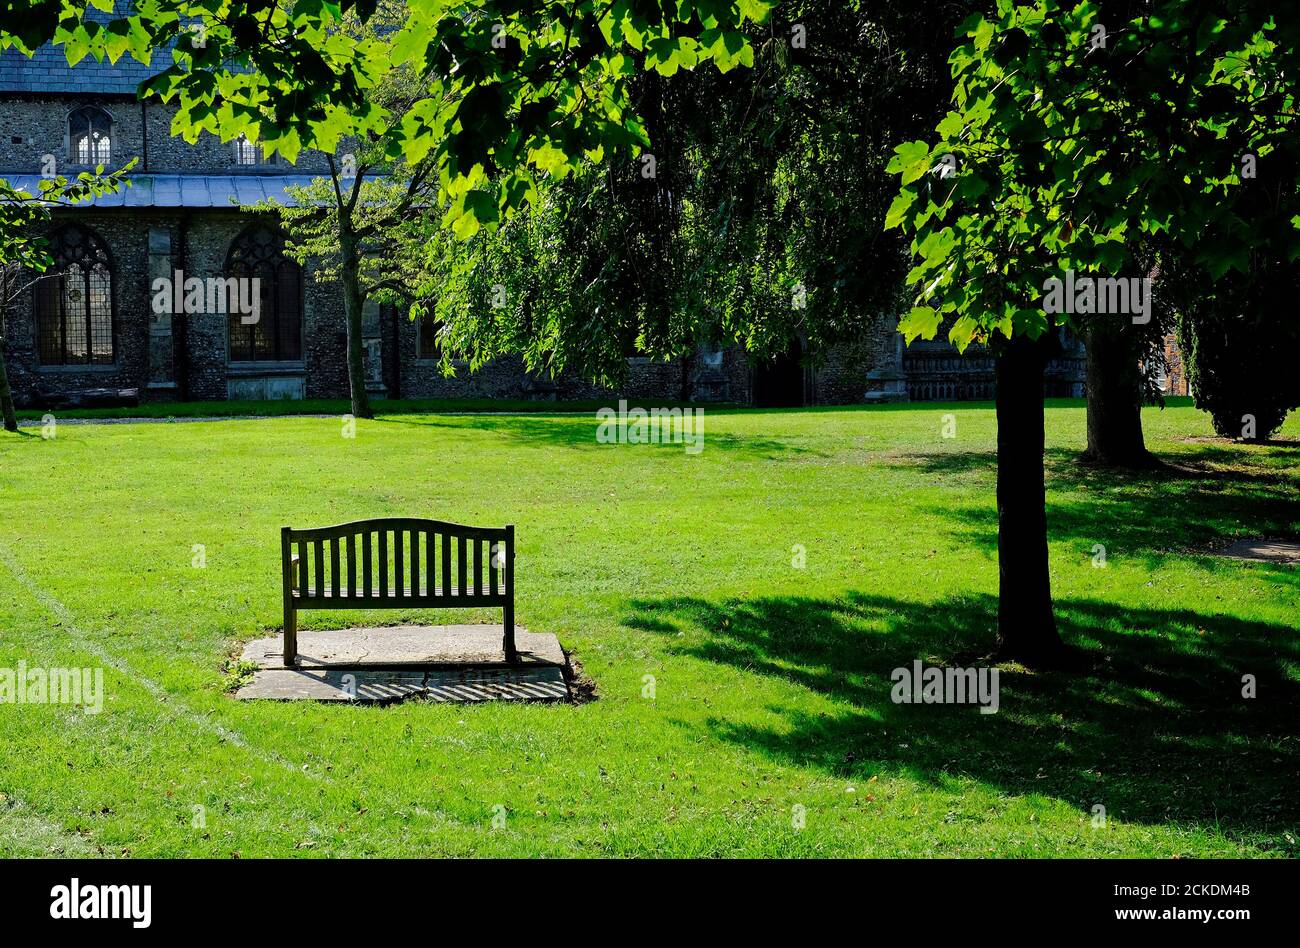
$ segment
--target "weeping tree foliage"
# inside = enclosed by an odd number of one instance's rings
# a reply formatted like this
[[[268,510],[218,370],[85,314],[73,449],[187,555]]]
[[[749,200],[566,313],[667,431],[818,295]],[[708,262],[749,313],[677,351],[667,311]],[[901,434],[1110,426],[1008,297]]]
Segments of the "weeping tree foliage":
[[[706,89],[711,116],[698,132],[699,188],[690,230],[690,266],[695,294],[713,305],[723,333],[759,353],[781,352],[795,333],[806,339],[814,351],[856,337],[896,311],[907,264],[902,241],[882,228],[894,191],[885,170],[896,142],[929,129],[952,91],[946,63],[954,27],[978,4],[966,2],[929,4],[922,18],[911,3],[803,2],[781,7],[782,23],[747,88],[734,85],[723,94]]]
[[[420,301],[429,300],[442,327],[440,345],[447,366],[453,357],[469,359],[471,370],[503,355],[520,354],[531,371],[550,377],[565,372],[613,386],[621,381],[628,354],[640,353],[667,358],[683,353],[694,338],[694,309],[680,280],[681,220],[689,189],[688,168],[673,146],[682,126],[663,122],[666,115],[680,116],[692,107],[689,82],[650,73],[633,82],[635,104],[655,145],[638,156],[623,155],[546,183],[528,209],[464,241],[442,228],[430,233],[424,277],[415,294]]]
[[[1300,345],[1300,320],[1279,320],[1276,316],[1294,306],[1296,288],[1300,283],[1300,266],[1275,260],[1272,266],[1262,266],[1246,276],[1231,272],[1216,283],[1214,293],[1193,300],[1178,315],[1178,334],[1188,378],[1196,405],[1209,413],[1217,435],[1247,442],[1265,442],[1279,429],[1289,412],[1300,406],[1300,380],[1294,368],[1295,353]]]
[[[548,184],[529,212],[463,244],[446,237],[431,252],[428,288],[436,291],[447,348],[480,363],[506,353],[520,353],[535,371],[571,371],[608,384],[617,384],[633,351],[663,358],[687,356],[701,343],[738,343],[759,357],[782,352],[796,333],[817,349],[859,337],[895,311],[907,264],[903,241],[881,229],[894,190],[884,170],[897,140],[929,129],[951,92],[946,62],[954,26],[970,12],[970,3],[939,4],[927,18],[917,18],[908,3],[784,2],[773,17],[749,30],[753,69],[728,71],[649,70],[630,84],[631,99],[652,144],[635,159],[594,163],[584,173]]]
[[[1273,326],[1260,326],[1254,318],[1255,305],[1292,305],[1299,274],[1293,273],[1283,286],[1268,294],[1257,282],[1226,278],[1221,294],[1200,301],[1180,316],[1179,337],[1196,405],[1210,414],[1215,430],[1220,436],[1248,442],[1265,442],[1278,430],[1290,411],[1300,406],[1300,389],[1295,378],[1294,356],[1300,337],[1296,332],[1279,333]],[[1244,283],[1240,292],[1232,292],[1232,284]]]
[[[1293,154],[1273,150],[1251,162],[1248,192],[1243,207],[1252,226],[1270,237],[1249,249],[1244,270],[1232,269],[1215,281],[1199,266],[1173,262],[1169,294],[1177,314],[1178,334],[1188,378],[1196,405],[1209,413],[1218,435],[1244,441],[1266,441],[1281,425],[1290,411],[1300,406],[1300,375],[1293,370],[1294,354],[1300,343],[1300,320],[1292,316],[1296,288],[1300,283],[1300,265],[1289,239],[1294,229],[1297,170]]]
[[[916,298],[902,325],[909,337],[933,337],[944,324],[953,343],[992,342],[998,354],[1000,633],[1002,655],[1048,665],[1062,654],[1051,606],[1043,475],[1042,365],[1056,326],[1086,331],[1090,313],[1050,312],[1044,301],[1047,280],[1068,276],[1140,279],[1149,275],[1141,256],[1154,246],[1160,264],[1179,264],[1205,274],[1201,294],[1230,272],[1247,275],[1254,252],[1294,259],[1300,251],[1292,189],[1269,219],[1287,226],[1262,226],[1247,170],[1250,158],[1296,154],[1295,99],[1300,67],[1300,9],[1254,0],[1017,3],[999,0],[994,13],[969,19],[951,59],[955,87],[952,108],[927,139],[900,144],[891,166],[901,185],[887,222],[909,234],[915,263],[908,277]]]

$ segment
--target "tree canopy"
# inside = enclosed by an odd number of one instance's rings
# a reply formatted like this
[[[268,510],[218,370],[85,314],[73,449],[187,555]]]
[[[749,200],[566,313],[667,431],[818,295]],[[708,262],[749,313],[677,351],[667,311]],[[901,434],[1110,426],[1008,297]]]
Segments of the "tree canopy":
[[[525,214],[465,241],[433,238],[426,280],[452,349],[479,365],[507,352],[522,354],[530,367],[543,372],[567,371],[616,385],[630,354],[688,358],[699,346],[739,344],[758,357],[784,352],[795,335],[816,352],[858,338],[896,311],[907,265],[904,240],[881,229],[895,189],[885,169],[895,142],[927,131],[950,97],[947,63],[954,28],[975,5],[951,2],[920,21],[909,4],[832,0],[787,0],[767,23],[747,26],[754,66],[729,72],[643,73],[629,83],[631,99],[653,145],[635,161],[610,159],[540,188],[540,200]]]
[[[995,14],[971,16],[951,57],[955,83],[953,106],[929,139],[899,144],[890,167],[902,185],[889,211],[888,227],[901,227],[912,239],[915,303],[901,324],[908,338],[934,336],[943,322],[956,345],[1023,333],[1036,338],[1053,322],[1070,325],[1076,317],[1046,313],[1042,301],[1045,280],[1065,273],[1146,277],[1142,256],[1155,250],[1191,269],[1189,278],[1208,285],[1229,270],[1248,272],[1257,253],[1300,255],[1296,210],[1296,85],[1300,70],[1300,10],[1260,0],[1129,2],[999,2]],[[1278,183],[1274,212],[1260,217],[1255,191]]]

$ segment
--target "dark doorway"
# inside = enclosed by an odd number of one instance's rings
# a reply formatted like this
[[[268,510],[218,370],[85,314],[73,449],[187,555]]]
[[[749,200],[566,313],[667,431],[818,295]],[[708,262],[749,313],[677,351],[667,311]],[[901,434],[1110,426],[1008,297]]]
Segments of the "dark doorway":
[[[756,407],[802,407],[805,403],[805,393],[803,359],[803,347],[798,339],[792,339],[786,351],[772,358],[760,361],[755,365],[754,374],[753,402]]]

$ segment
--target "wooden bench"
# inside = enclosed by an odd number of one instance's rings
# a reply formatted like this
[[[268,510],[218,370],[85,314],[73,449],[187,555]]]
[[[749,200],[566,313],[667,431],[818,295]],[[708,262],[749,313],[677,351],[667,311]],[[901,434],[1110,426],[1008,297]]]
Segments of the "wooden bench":
[[[514,527],[483,528],[425,519],[391,518],[355,521],[335,526],[302,530],[282,527],[282,555],[285,667],[293,667],[297,656],[297,611],[304,609],[365,609],[502,607],[505,657],[509,663],[517,663],[514,635]]]

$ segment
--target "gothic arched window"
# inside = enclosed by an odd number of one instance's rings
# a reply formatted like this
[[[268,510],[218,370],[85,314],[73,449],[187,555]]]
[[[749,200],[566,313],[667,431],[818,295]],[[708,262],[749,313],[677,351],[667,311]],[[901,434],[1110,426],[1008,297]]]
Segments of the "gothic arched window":
[[[113,322],[112,265],[105,245],[92,231],[76,225],[66,225],[49,236],[50,251],[54,261],[49,273],[35,283],[35,307],[40,363],[51,365],[113,364],[115,360]]]
[[[235,164],[243,166],[254,166],[258,164],[259,155],[256,145],[242,134],[233,142]]]
[[[71,112],[69,116],[69,135],[70,159],[74,164],[87,165],[107,164],[111,156],[112,119],[108,112],[98,107],[86,106]]]
[[[256,224],[243,232],[232,242],[225,269],[226,276],[244,280],[257,280],[256,293],[258,304],[255,314],[245,314],[232,307],[228,317],[229,337],[229,358],[231,362],[298,361],[302,359],[302,294],[303,281],[301,267],[284,253],[283,236],[266,224]],[[239,289],[243,298],[251,301],[254,287],[250,285]]]
[[[233,140],[234,163],[238,166],[251,167],[279,165],[278,155],[273,154],[269,155],[265,154],[258,145],[248,139],[246,135],[242,134]]]
[[[436,318],[430,305],[417,322],[417,359],[422,360],[440,360],[442,355],[441,336],[444,324]]]

